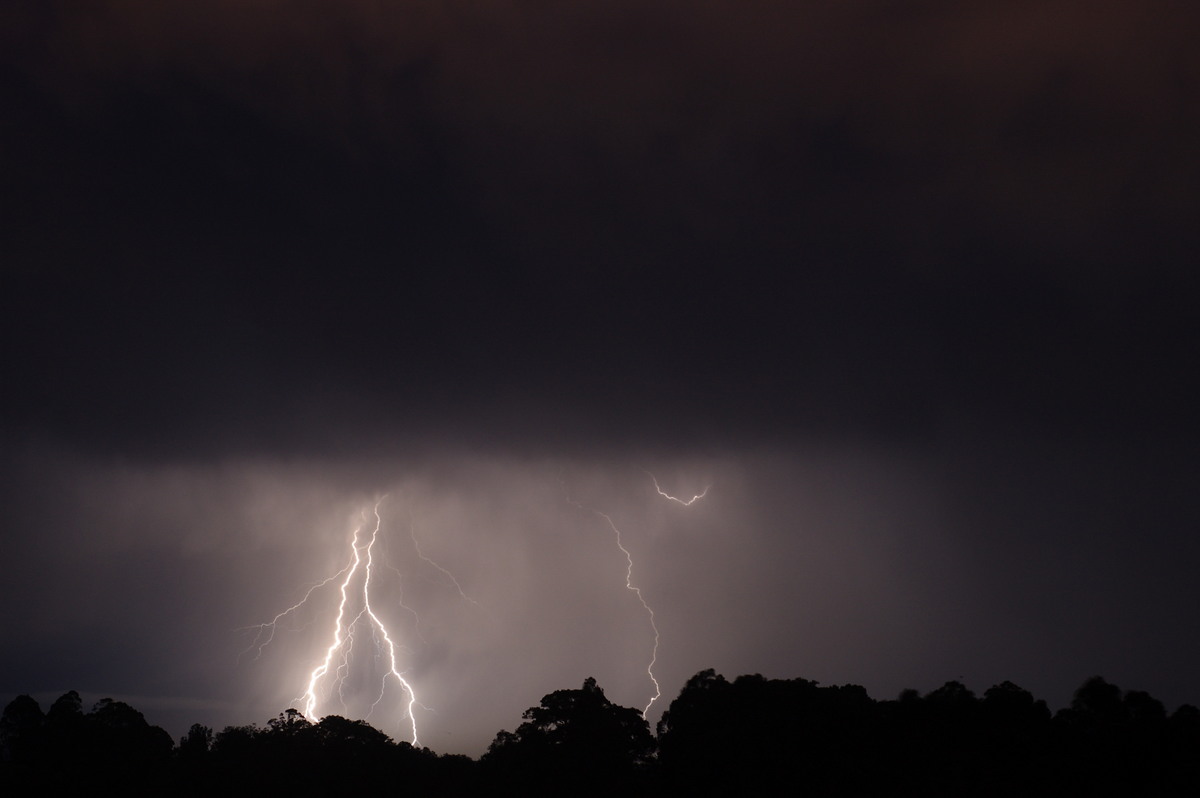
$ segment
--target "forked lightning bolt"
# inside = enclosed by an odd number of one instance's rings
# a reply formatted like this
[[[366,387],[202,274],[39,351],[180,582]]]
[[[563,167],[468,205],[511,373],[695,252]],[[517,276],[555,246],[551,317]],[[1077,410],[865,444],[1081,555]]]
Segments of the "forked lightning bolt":
[[[323,680],[329,676],[335,660],[341,660],[334,672],[334,682],[340,693],[344,685],[350,656],[354,643],[353,629],[365,615],[369,620],[372,631],[383,638],[387,659],[387,671],[381,679],[379,696],[371,706],[372,711],[381,702],[386,691],[388,677],[394,677],[407,695],[406,717],[410,720],[413,746],[420,746],[414,707],[418,703],[414,689],[398,668],[396,660],[396,645],[384,624],[372,608],[370,597],[370,588],[374,555],[373,549],[382,524],[379,512],[380,499],[374,506],[375,525],[368,543],[363,547],[358,541],[364,525],[355,528],[352,541],[353,559],[345,578],[340,585],[341,598],[332,633],[332,640],[327,649],[323,661],[312,671],[305,691],[298,700],[303,703],[302,712],[310,722],[317,722],[318,690]],[[362,607],[350,623],[345,622],[350,586],[362,566]]]
[[[389,679],[396,680],[405,697],[403,703],[413,745],[420,745],[415,708],[421,706],[414,689],[397,662],[397,641],[372,604],[371,587],[376,565],[376,547],[383,522],[379,511],[382,498],[373,506],[374,526],[367,534],[367,512],[351,536],[349,562],[340,571],[309,587],[302,598],[267,622],[246,628],[256,630],[253,641],[242,655],[256,648],[256,659],[271,642],[280,623],[304,606],[316,592],[338,580],[338,606],[322,659],[310,672],[302,694],[296,700],[309,722],[318,722],[320,705],[336,692],[344,710],[346,686],[351,672],[351,660],[355,647],[355,630],[361,624],[368,627],[379,659],[385,660],[385,667],[379,667],[379,691],[366,715],[371,714],[387,695]],[[624,545],[621,531],[610,515],[575,502],[567,493],[566,499],[573,506],[602,518],[612,531],[617,547],[626,559],[625,588],[634,594],[646,613],[654,639],[646,671],[655,691],[641,712],[645,716],[662,692],[654,671],[661,639],[654,612],[633,579],[634,563],[632,553]],[[441,573],[464,599],[482,610],[481,605],[468,596],[452,573],[424,554],[417,539],[414,526],[410,523],[410,537],[418,558]],[[686,508],[706,496],[711,486],[686,501],[664,492],[653,474],[646,472],[651,477],[657,494]],[[399,607],[413,614],[420,637],[419,616],[400,599]]]
[[[341,578],[337,613],[322,660],[310,673],[303,693],[296,699],[304,716],[311,722],[318,722],[321,700],[336,690],[339,699],[343,699],[355,642],[355,628],[360,624],[367,624],[385,663],[379,684],[379,692],[367,714],[382,702],[387,692],[389,679],[394,678],[404,693],[405,717],[410,724],[412,745],[420,745],[414,708],[420,706],[414,689],[398,665],[396,640],[372,605],[371,589],[375,566],[375,550],[382,524],[379,508],[382,503],[381,498],[373,507],[375,523],[368,536],[364,531],[367,526],[367,513],[363,512],[363,522],[354,529],[350,543],[350,562],[340,571],[309,588],[301,600],[278,614],[269,622],[250,627],[257,630],[253,641],[243,654],[256,647],[259,655],[272,640],[278,624],[305,604],[317,590]],[[444,570],[418,552],[418,556],[447,574]],[[416,612],[401,602],[399,606],[416,616]]]

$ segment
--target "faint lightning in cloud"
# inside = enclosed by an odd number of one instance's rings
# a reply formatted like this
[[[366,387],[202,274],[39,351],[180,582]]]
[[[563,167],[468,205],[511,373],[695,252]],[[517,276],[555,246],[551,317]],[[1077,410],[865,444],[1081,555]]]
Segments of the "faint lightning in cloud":
[[[709,485],[704,488],[701,493],[694,495],[691,499],[685,500],[678,498],[667,493],[661,488],[655,476],[651,473],[647,471],[645,473],[651,477],[655,488],[658,494],[685,507],[690,506],[698,500],[704,498],[712,486]]]
[[[460,597],[473,605],[487,615],[486,609],[466,593],[453,573],[423,553],[415,533],[415,523],[410,520],[410,537],[418,557],[444,575],[456,589]]]
[[[396,605],[410,614],[413,619],[413,627],[417,637],[424,643],[428,643],[421,630],[421,626],[420,615],[416,610],[405,603],[403,597],[403,587],[405,580],[404,574],[395,566],[385,562],[385,564],[389,570],[396,574],[399,597]]]

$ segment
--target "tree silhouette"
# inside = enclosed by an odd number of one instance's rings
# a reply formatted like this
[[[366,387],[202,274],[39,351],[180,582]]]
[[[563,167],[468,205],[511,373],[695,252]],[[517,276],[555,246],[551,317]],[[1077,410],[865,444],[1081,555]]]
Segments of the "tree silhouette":
[[[214,736],[211,729],[198,723],[192,725],[186,735],[179,740],[178,753],[181,760],[189,762],[200,762],[206,759],[212,746]]]
[[[1200,795],[1200,710],[1185,704],[1169,716],[1161,702],[1141,690],[1125,691],[1097,676],[1083,683],[1070,705],[1052,718],[1045,703],[1011,682],[996,684],[979,698],[963,684],[951,681],[927,694],[905,689],[895,701],[874,701],[859,685],[821,686],[805,679],[771,680],[756,674],[729,680],[709,669],[691,678],[660,720],[657,746],[640,711],[612,704],[591,677],[579,689],[554,691],[524,712],[516,731],[500,731],[480,762],[395,742],[366,722],[331,715],[314,724],[293,708],[260,726],[228,727],[218,734],[195,723],[171,754],[171,739],[125,702],[103,698],[85,715],[77,692],[60,696],[45,715],[31,696],[18,696],[0,715],[0,796],[102,791],[160,795],[263,794],[315,795],[393,792],[450,796],[505,795],[620,795],[624,798],[719,793],[764,795],[855,796],[918,794],[927,796]]]
[[[524,722],[512,733],[501,730],[483,758],[491,773],[520,792],[542,794],[612,794],[620,790],[629,790],[654,755],[655,742],[640,711],[611,703],[593,678],[588,677],[579,690],[560,690],[544,696],[538,706],[530,708],[523,713]]]
[[[6,706],[0,719],[0,761],[11,762],[23,767],[39,758],[43,746],[44,730],[46,720],[39,705],[30,695],[19,695]]]
[[[879,726],[875,704],[861,687],[854,685],[823,687],[804,679],[770,680],[756,674],[738,677],[732,684],[710,669],[694,675],[669,707],[659,724],[660,755],[665,777],[679,792],[692,792],[713,789],[762,795],[777,795],[843,789],[867,790],[875,777],[875,740]]]
[[[133,785],[162,787],[171,762],[174,741],[162,728],[148,724],[142,714],[127,704],[111,699],[102,699],[89,714],[83,714],[79,694],[71,690],[56,700],[44,718],[35,701],[28,696],[21,696],[9,705],[0,721],[5,753],[0,759],[13,765],[0,772],[0,784],[18,788],[18,792],[34,787],[40,793],[99,786],[126,789]]]
[[[82,700],[78,692],[74,690],[70,690],[58,698],[51,706],[47,714],[47,720],[53,724],[67,724],[82,721],[84,715],[82,707]]]

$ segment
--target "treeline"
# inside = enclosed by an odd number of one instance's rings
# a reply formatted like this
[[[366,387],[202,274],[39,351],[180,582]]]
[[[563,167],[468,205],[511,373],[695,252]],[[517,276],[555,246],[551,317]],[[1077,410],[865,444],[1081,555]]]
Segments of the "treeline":
[[[481,759],[441,754],[393,740],[367,723],[333,716],[312,724],[293,708],[262,726],[235,726],[217,733],[197,723],[177,744],[129,705],[106,698],[85,714],[78,693],[62,695],[45,713],[29,695],[11,701],[0,719],[0,794],[43,794],[63,789],[148,794],[344,794],[366,790],[384,794],[456,796],[497,795],[689,795],[714,793],[766,795],[857,796],[916,794],[931,796],[1129,795],[1200,796],[1200,711],[1187,704],[1169,715],[1162,703],[1142,691],[1125,691],[1097,676],[1082,684],[1070,706],[1055,714],[1027,691],[1006,681],[978,696],[956,681],[925,695],[909,690],[894,700],[875,701],[858,685],[820,687],[816,682],[742,676],[731,682],[708,669],[692,677],[664,714],[654,735],[638,710],[612,704],[592,678],[577,689],[555,691],[525,712],[516,731],[501,731]]]

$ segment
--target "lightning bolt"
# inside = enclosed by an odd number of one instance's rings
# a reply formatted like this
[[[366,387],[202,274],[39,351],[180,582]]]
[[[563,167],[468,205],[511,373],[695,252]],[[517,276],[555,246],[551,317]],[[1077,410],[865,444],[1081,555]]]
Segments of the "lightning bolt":
[[[247,627],[243,631],[254,631],[254,638],[238,659],[253,650],[257,659],[271,642],[280,623],[297,612],[321,589],[337,583],[337,608],[323,656],[309,674],[304,690],[295,701],[309,722],[318,722],[322,704],[334,695],[344,714],[348,712],[346,700],[352,672],[360,667],[352,663],[363,658],[356,650],[356,632],[369,631],[374,651],[374,674],[379,676],[378,691],[366,712],[368,718],[384,701],[393,680],[405,695],[402,700],[413,746],[420,746],[415,708],[434,711],[418,701],[414,688],[399,665],[398,650],[407,652],[380,616],[373,601],[372,592],[380,566],[389,569],[397,576],[397,606],[412,615],[416,638],[424,642],[419,613],[403,601],[404,574],[386,561],[385,553],[377,551],[382,525],[380,509],[386,495],[373,504],[374,526],[369,528],[367,510],[363,510],[362,519],[349,538],[349,561],[341,570],[308,588],[300,600],[277,614],[268,622]],[[455,575],[421,551],[410,512],[409,534],[418,558],[443,575],[440,584],[453,586],[461,598],[488,614],[485,608],[468,595]]]
[[[367,713],[368,717],[384,699],[391,679],[396,681],[406,697],[403,701],[414,747],[420,745],[414,707],[427,708],[418,701],[414,688],[398,664],[397,649],[401,648],[373,606],[371,592],[376,565],[375,548],[383,525],[379,509],[386,495],[373,505],[375,524],[367,534],[367,512],[363,511],[363,521],[353,531],[350,542],[350,562],[341,570],[310,587],[299,601],[276,615],[271,621],[245,628],[256,632],[250,645],[239,657],[256,648],[256,659],[273,639],[279,623],[297,611],[320,589],[340,579],[338,607],[323,658],[310,672],[304,691],[295,701],[309,722],[319,722],[318,711],[323,699],[336,692],[338,702],[345,711],[346,684],[350,677],[352,655],[355,649],[355,630],[361,626],[367,626],[375,643],[376,662],[383,662],[378,694]],[[419,624],[417,613],[400,600],[399,606],[412,614]]]
[[[633,583],[633,574],[634,564],[632,554],[623,544],[620,530],[609,515],[593,508],[586,507],[572,499],[566,489],[565,483],[561,483],[568,502],[580,510],[594,514],[605,520],[614,535],[617,547],[625,557],[627,565],[625,579],[625,588],[634,594],[646,612],[654,637],[650,660],[645,670],[654,688],[654,693],[642,711],[644,718],[653,704],[661,695],[661,689],[653,670],[657,660],[657,654],[660,642],[660,633],[656,624],[654,611],[646,601],[640,588]]]
[[[365,523],[355,528],[351,542],[352,562],[343,572],[345,576],[340,585],[340,600],[329,643],[323,661],[311,671],[305,692],[296,700],[303,705],[302,712],[310,722],[318,722],[317,708],[320,701],[318,693],[323,682],[333,669],[333,681],[341,698],[349,668],[349,658],[354,645],[354,629],[365,616],[373,633],[382,637],[388,668],[381,678],[379,695],[371,706],[371,712],[384,699],[389,678],[394,677],[407,696],[406,717],[410,723],[413,746],[420,746],[414,707],[419,703],[414,689],[397,665],[396,644],[386,626],[372,607],[370,592],[375,547],[382,523],[379,508],[382,498],[374,504],[375,525],[365,546],[359,542]],[[361,609],[349,623],[345,622],[350,595],[350,588],[361,566],[363,572],[361,594]]]
[[[646,717],[652,704],[662,695],[659,683],[654,674],[653,669],[656,662],[660,639],[659,631],[655,621],[655,613],[643,597],[641,589],[633,584],[632,578],[634,564],[631,553],[623,545],[620,531],[608,514],[593,509],[592,511],[604,519],[614,533],[617,546],[626,557],[627,565],[625,584],[626,588],[634,593],[646,612],[654,635],[654,641],[651,653],[651,657],[646,669],[648,675],[654,687],[654,693],[642,711],[643,717]]]
[[[706,486],[701,493],[695,495],[690,499],[684,500],[671,495],[662,490],[655,476],[646,470],[646,474],[651,477],[656,490],[659,495],[679,504],[686,507],[690,506],[700,499],[705,497],[712,486],[710,485]]]
[[[661,697],[660,685],[654,673],[660,641],[660,633],[656,623],[655,613],[644,597],[641,590],[633,581],[634,560],[631,553],[623,544],[621,531],[609,515],[594,508],[586,507],[571,498],[564,482],[560,477],[566,499],[571,504],[582,511],[592,513],[604,519],[614,535],[616,545],[626,559],[625,587],[636,596],[645,611],[654,636],[650,659],[646,669],[647,674],[654,688],[654,694],[641,712],[646,717],[653,703]],[[705,497],[712,486],[706,486],[701,493],[694,495],[690,500],[682,500],[663,491],[653,474],[645,471],[651,478],[658,494],[669,500],[686,507]]]

